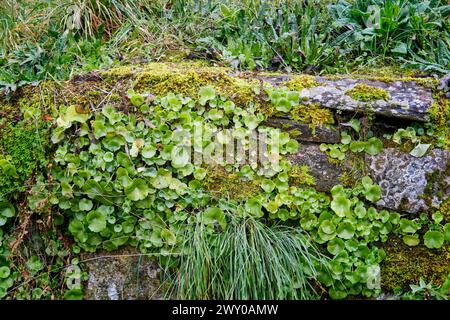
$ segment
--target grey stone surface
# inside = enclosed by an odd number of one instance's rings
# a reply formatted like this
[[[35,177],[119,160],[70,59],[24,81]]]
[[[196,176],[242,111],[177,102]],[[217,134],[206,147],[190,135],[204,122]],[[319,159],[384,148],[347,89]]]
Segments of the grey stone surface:
[[[323,126],[316,126],[313,130],[309,124],[302,124],[295,121],[289,119],[279,118],[270,118],[264,124],[273,127],[279,128],[284,131],[289,133],[291,137],[299,141],[313,142],[322,143],[340,143],[340,135],[339,131],[336,127],[331,128]]]
[[[302,90],[300,96],[308,98],[308,103],[318,103],[322,106],[335,109],[351,111],[366,110],[371,110],[376,114],[397,118],[401,118],[422,121],[428,120],[428,109],[433,105],[433,99],[431,90],[419,85],[414,82],[394,81],[390,83],[372,80],[351,79],[329,80],[318,76],[317,80],[320,84],[320,86]],[[346,95],[346,91],[350,90],[357,84],[362,82],[371,86],[386,90],[389,95],[388,101],[380,100],[365,102],[357,101]]]
[[[433,206],[439,206],[443,199],[450,195],[450,183],[449,170],[450,152],[438,149],[435,149],[420,158],[414,157],[397,149],[389,148],[384,150],[379,154],[375,156],[367,156],[366,161],[370,175],[380,186],[382,190],[382,198],[376,204],[380,206],[412,213],[418,213],[426,210]]]
[[[159,269],[156,263],[152,261],[147,257],[139,254],[135,249],[126,248],[112,252],[98,252],[94,254],[84,254],[83,258],[86,272],[87,271],[89,278],[85,287],[85,298],[92,300],[157,300],[162,298],[163,296],[159,280]]]
[[[360,79],[350,76],[346,79],[345,76],[340,79],[330,79],[326,77],[315,77],[320,86],[304,89],[300,93],[302,98],[307,101],[302,103],[308,104],[317,103],[324,107],[340,110],[351,111],[360,111],[371,110],[376,114],[395,118],[399,118],[420,121],[428,121],[428,109],[432,106],[433,102],[432,92],[430,88],[427,88],[413,81],[399,81],[386,82],[375,80]],[[371,86],[386,90],[389,95],[389,99],[364,102],[355,100],[345,93],[359,83],[364,83]],[[279,85],[289,80],[291,77],[287,75],[276,75],[272,76],[257,76],[255,77],[273,85]]]
[[[310,169],[309,173],[314,177],[316,183],[315,188],[320,191],[328,191],[335,185],[340,183],[339,178],[342,173],[341,167],[332,163],[330,163],[326,154],[320,151],[318,144],[302,144],[298,152],[299,153],[288,155],[289,160],[294,164],[301,165],[307,165]]]

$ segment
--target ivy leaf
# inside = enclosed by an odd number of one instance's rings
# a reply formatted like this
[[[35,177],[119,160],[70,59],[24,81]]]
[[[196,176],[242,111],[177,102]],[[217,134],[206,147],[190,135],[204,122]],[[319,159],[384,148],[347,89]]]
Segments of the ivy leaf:
[[[80,289],[69,289],[71,290],[66,290],[64,293],[64,299],[67,300],[83,300],[84,296],[83,291]]]
[[[298,152],[299,148],[299,144],[297,140],[293,139],[290,139],[286,145],[285,147],[287,152],[290,153],[294,153]]]
[[[106,219],[104,215],[97,211],[90,211],[86,217],[86,221],[88,222],[88,228],[93,232],[98,232],[96,233],[103,231],[106,227]]]
[[[269,193],[273,191],[275,187],[275,183],[272,180],[268,179],[264,179],[261,184],[262,189],[267,193]]]
[[[103,137],[102,143],[105,148],[110,151],[114,152],[119,150],[125,143],[125,138],[122,136],[118,135],[114,135],[112,136],[108,136],[104,138]]]
[[[16,167],[7,160],[3,159],[0,159],[0,168],[4,175],[9,176],[16,178],[19,178],[19,175],[17,174]]]
[[[35,256],[30,257],[26,263],[27,268],[31,271],[36,272],[42,270],[43,266],[43,265],[38,256],[34,255]]]
[[[162,229],[160,235],[163,242],[170,246],[172,246],[176,244],[176,237],[174,233],[168,229]]]
[[[0,266],[0,279],[5,279],[9,277],[10,273],[10,268],[6,266],[2,266],[1,268]]]
[[[411,155],[415,157],[420,157],[424,156],[427,151],[431,145],[432,144],[420,144],[420,143],[410,152],[410,156]]]
[[[345,131],[344,130],[341,134],[341,143],[345,145],[350,144],[351,140],[351,136]]]
[[[156,155],[156,152],[157,150],[155,146],[150,144],[145,144],[145,146],[143,148],[141,153],[143,158],[149,159]]]
[[[172,179],[172,175],[170,171],[162,169],[158,169],[157,175],[152,181],[152,186],[157,189],[163,189],[168,187],[169,186]]]
[[[450,241],[450,223],[446,223],[444,226],[443,231],[444,229],[444,236],[446,241]]]
[[[73,122],[85,123],[89,118],[91,116],[87,113],[79,113],[77,110],[75,105],[72,105],[67,108],[64,114],[60,116],[57,120],[57,124],[59,127],[68,128],[72,125]]]
[[[131,184],[126,187],[125,188],[125,193],[128,199],[135,201],[144,200],[148,195],[150,190],[148,186],[144,180],[140,178],[138,178],[133,180]]]
[[[91,122],[91,124],[93,129],[94,135],[96,139],[100,139],[102,137],[106,136],[107,132],[107,129],[103,120],[95,120]]]
[[[320,226],[320,228],[324,233],[329,234],[333,234],[335,232],[336,228],[336,226],[332,221],[328,220],[323,220]]]
[[[420,229],[420,226],[415,222],[414,221],[402,218],[401,220],[400,218],[400,225],[399,227],[401,232],[403,233],[407,233],[412,234],[416,232],[416,231]]]
[[[362,141],[352,141],[349,146],[350,150],[355,153],[359,152],[363,152],[364,151],[366,146],[366,142]]]
[[[337,255],[342,252],[345,248],[345,244],[343,240],[338,238],[334,238],[328,242],[327,247],[328,252],[329,252],[334,255]]]
[[[347,124],[349,126],[354,129],[356,133],[359,133],[360,132],[361,124],[360,126],[360,121],[357,119],[354,118],[350,120]]]
[[[203,180],[206,176],[207,172],[204,168],[197,168],[194,172],[193,174],[195,179],[199,180]]]

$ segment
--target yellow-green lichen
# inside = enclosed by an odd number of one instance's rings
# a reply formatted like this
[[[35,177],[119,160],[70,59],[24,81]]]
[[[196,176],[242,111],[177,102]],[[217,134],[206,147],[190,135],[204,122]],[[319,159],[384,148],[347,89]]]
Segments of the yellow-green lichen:
[[[368,85],[364,83],[358,83],[351,89],[346,91],[346,94],[356,100],[365,102],[369,101],[382,100],[389,100],[389,95],[386,90]]]
[[[296,75],[291,78],[285,85],[291,90],[301,91],[302,89],[314,87],[319,85],[320,84],[316,81],[314,76],[306,75]]]
[[[448,245],[438,250],[431,250],[421,245],[414,247],[410,247],[404,244],[401,238],[390,238],[386,243],[383,248],[386,252],[387,256],[385,260],[381,265],[381,284],[383,289],[387,291],[392,291],[397,288],[407,289],[410,283],[417,283],[421,277],[428,282],[432,282],[439,285],[444,281],[450,271],[450,246]]]

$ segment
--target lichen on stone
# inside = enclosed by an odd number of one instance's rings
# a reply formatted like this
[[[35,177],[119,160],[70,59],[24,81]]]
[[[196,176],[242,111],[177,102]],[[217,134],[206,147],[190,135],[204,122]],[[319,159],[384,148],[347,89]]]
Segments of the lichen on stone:
[[[385,100],[385,101],[389,99],[389,95],[386,90],[368,85],[364,83],[358,83],[351,89],[346,91],[346,94],[356,100],[365,102],[379,100]]]

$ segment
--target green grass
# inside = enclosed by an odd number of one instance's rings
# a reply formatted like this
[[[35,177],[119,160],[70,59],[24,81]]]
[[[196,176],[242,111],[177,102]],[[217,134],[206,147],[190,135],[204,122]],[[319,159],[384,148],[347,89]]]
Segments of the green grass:
[[[259,220],[230,216],[231,221],[223,233],[208,235],[201,223],[189,231],[191,236],[186,238],[188,252],[180,258],[179,268],[170,282],[169,297],[183,299],[310,299],[317,298],[313,281],[317,276],[318,270],[327,267],[328,260],[309,242],[308,237],[301,229],[279,225],[269,226]]]

